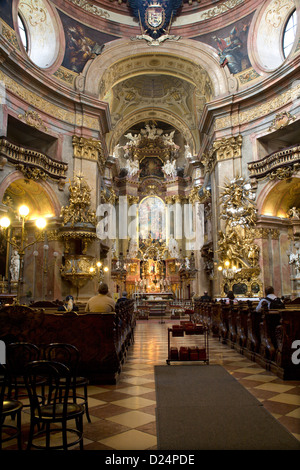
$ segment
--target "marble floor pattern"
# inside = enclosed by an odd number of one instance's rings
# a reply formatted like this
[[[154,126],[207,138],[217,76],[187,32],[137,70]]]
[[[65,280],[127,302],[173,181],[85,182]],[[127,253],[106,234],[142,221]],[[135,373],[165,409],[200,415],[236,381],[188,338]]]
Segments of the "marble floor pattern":
[[[135,341],[130,347],[119,381],[116,385],[89,385],[89,405],[91,424],[84,417],[84,450],[157,450],[155,413],[156,403],[154,375],[154,365],[165,365],[167,357],[167,329],[173,322],[166,318],[164,322],[155,319],[146,321],[142,320],[138,321],[135,330]],[[300,441],[300,381],[283,381],[257,364],[251,361],[226,345],[221,344],[217,338],[210,338],[209,342],[210,364],[220,364],[261,402],[266,409],[293,434]],[[176,346],[185,345],[196,345],[194,336],[185,338],[176,338]],[[29,415],[25,407],[22,418],[25,446],[26,440],[26,434],[29,424]],[[16,449],[16,445],[11,442],[3,445],[4,449]],[[199,367],[208,367],[200,362]],[[198,341],[202,341],[202,337],[198,337]]]

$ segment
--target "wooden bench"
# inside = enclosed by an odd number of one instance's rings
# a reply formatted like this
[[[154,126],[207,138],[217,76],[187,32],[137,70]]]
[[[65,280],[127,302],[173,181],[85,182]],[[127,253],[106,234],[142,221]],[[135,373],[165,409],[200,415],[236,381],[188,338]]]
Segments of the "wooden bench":
[[[128,348],[133,340],[133,334],[135,323],[132,305],[130,304],[126,309],[124,304],[121,309],[109,314],[97,313],[54,313],[22,306],[10,306],[0,309],[0,336],[2,340],[31,342],[42,348],[44,345],[54,342],[70,343],[76,346],[80,352],[79,374],[87,376],[91,383],[116,383],[125,360]]]
[[[300,365],[292,363],[293,342],[300,339],[300,309],[299,298],[295,301],[287,303],[285,309],[256,311],[256,302],[248,301],[240,301],[237,305],[214,301],[208,302],[195,301],[195,309],[194,322],[203,322],[209,329],[211,335],[216,336],[224,343],[229,345],[253,361],[258,363],[279,376],[283,379],[300,379]]]

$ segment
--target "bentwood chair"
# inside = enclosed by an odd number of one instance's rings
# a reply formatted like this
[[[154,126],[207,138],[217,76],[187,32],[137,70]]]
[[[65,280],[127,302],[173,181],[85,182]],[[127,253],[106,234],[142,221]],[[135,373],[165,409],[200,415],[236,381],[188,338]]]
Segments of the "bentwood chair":
[[[31,450],[31,447],[44,450],[56,450],[61,449],[66,450],[70,447],[79,443],[80,450],[83,450],[83,422],[84,406],[73,402],[71,386],[72,380],[72,375],[67,367],[63,364],[55,361],[39,360],[28,364],[25,369],[25,373],[24,377],[30,402],[30,411],[31,419],[27,450]],[[43,395],[43,401],[39,401],[40,391],[39,381],[42,376],[44,380]],[[75,427],[71,425],[70,420],[75,420]],[[76,436],[70,441],[70,436]],[[37,425],[37,432],[34,431]]]
[[[10,382],[9,377],[9,373],[6,366],[0,363],[0,451],[2,448],[2,443],[9,441],[16,438],[18,443],[18,449],[22,450],[21,422],[21,413],[23,405],[20,401],[12,400],[7,398],[7,392],[9,388]],[[14,419],[17,417],[16,423],[14,425],[5,423],[5,420],[9,419],[10,417]]]
[[[87,378],[77,375],[80,356],[79,350],[73,345],[66,343],[52,343],[44,347],[45,360],[57,361],[64,364],[68,367],[70,371],[72,376],[71,387],[73,394],[73,399],[75,403],[80,399],[84,405],[86,415],[88,422],[91,422],[89,414],[88,401],[88,386],[89,382]],[[83,388],[83,396],[77,393],[78,388]]]
[[[10,377],[10,385],[9,396],[17,400],[27,396],[26,391],[24,380],[24,374],[25,366],[30,362],[41,359],[41,353],[39,348],[34,344],[27,342],[15,342],[7,345],[7,367],[9,371]],[[24,406],[28,406],[27,404],[23,404]]]

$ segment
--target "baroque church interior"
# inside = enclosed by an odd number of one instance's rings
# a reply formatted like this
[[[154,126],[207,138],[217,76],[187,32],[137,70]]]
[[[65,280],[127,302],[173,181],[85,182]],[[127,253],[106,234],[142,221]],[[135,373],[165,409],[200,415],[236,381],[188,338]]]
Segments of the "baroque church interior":
[[[66,319],[49,318],[70,294],[82,314],[88,299],[97,294],[99,283],[106,283],[115,302],[126,290],[133,319],[130,325],[131,339],[126,346],[126,362],[121,366],[106,365],[103,369],[104,383],[91,371],[90,407],[93,424],[86,422],[86,448],[99,449],[156,449],[155,408],[153,365],[167,359],[167,321],[180,322],[184,317],[208,325],[211,343],[211,362],[221,361],[226,369],[255,395],[300,440],[299,363],[291,364],[285,349],[300,338],[299,302],[300,292],[300,0],[144,0],[3,0],[0,4],[0,213],[1,304],[22,317],[41,307],[49,314],[48,330],[64,329]],[[237,324],[234,335],[230,334],[233,315],[224,323],[223,303],[231,290],[249,319],[269,285],[287,305],[272,324],[260,322],[260,345],[256,351],[249,333],[243,344]],[[45,333],[42,320],[33,322],[27,336],[17,335],[17,321],[8,324],[8,313],[3,313],[0,337],[13,331],[18,339],[39,343],[32,330],[40,331],[40,343],[57,338]],[[79,327],[88,343],[94,341],[94,319]],[[78,331],[62,337],[65,343],[77,340]],[[204,309],[201,297],[207,291],[212,303]],[[263,341],[263,328],[268,328],[273,342]],[[127,409],[125,402],[136,394],[137,401]],[[93,355],[87,350],[87,361]]]

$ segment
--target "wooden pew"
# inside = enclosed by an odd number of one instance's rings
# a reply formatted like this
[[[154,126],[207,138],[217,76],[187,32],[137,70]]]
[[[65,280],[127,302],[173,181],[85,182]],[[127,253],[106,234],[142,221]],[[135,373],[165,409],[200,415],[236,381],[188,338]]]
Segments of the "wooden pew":
[[[246,347],[249,353],[252,360],[255,360],[255,354],[259,353],[260,341],[260,325],[262,314],[261,312],[257,312],[254,308],[250,308],[249,311],[247,321],[247,340]]]
[[[280,322],[275,331],[277,347],[275,355],[275,361],[276,367],[271,368],[281,379],[294,380],[292,379],[300,380],[300,364],[295,361],[295,359],[300,358],[300,353],[297,353],[293,344],[295,341],[300,340],[300,309],[292,309],[288,308],[279,312],[281,317]],[[293,358],[293,354],[297,356]],[[299,345],[297,349],[299,350]]]
[[[260,340],[259,353],[263,360],[268,362],[274,360],[277,347],[276,334],[275,335],[276,328],[280,323],[281,316],[279,310],[270,310],[270,311],[266,308],[263,312],[261,319],[260,328]]]
[[[237,333],[236,338],[236,344],[241,353],[242,352],[246,346],[247,342],[248,329],[247,328],[247,322],[249,310],[252,306],[251,302],[247,301],[248,302],[241,302],[239,305],[239,309],[238,314],[236,320],[236,329]]]
[[[231,306],[228,304],[222,303],[221,305],[220,318],[219,335],[223,342],[226,342],[228,338],[229,332],[229,317],[231,310]]]
[[[231,342],[232,346],[236,343],[237,337],[237,319],[239,312],[239,305],[231,304],[230,305],[230,309],[228,317],[228,340]]]
[[[48,313],[41,310],[36,310],[22,306],[11,306],[0,309],[0,338],[4,340],[9,337],[15,341],[24,341],[31,342],[41,347],[52,342],[60,342],[74,344],[79,350],[81,356],[78,373],[87,376],[91,383],[116,383],[124,363],[128,347],[133,339],[135,320],[130,314],[131,310],[127,311],[119,311],[108,314],[96,313],[87,313],[77,314],[73,312],[69,313]]]
[[[198,323],[202,322],[209,327],[209,334],[219,337],[222,342],[231,346],[255,362],[276,374],[283,379],[300,380],[300,364],[293,364],[291,359],[294,351],[292,347],[293,342],[300,339],[300,307],[299,300],[286,304],[286,309],[256,312],[257,300],[252,301],[240,301],[237,306],[214,301],[210,302],[203,302],[195,299],[195,309],[194,322]],[[300,351],[297,357],[300,358]]]

